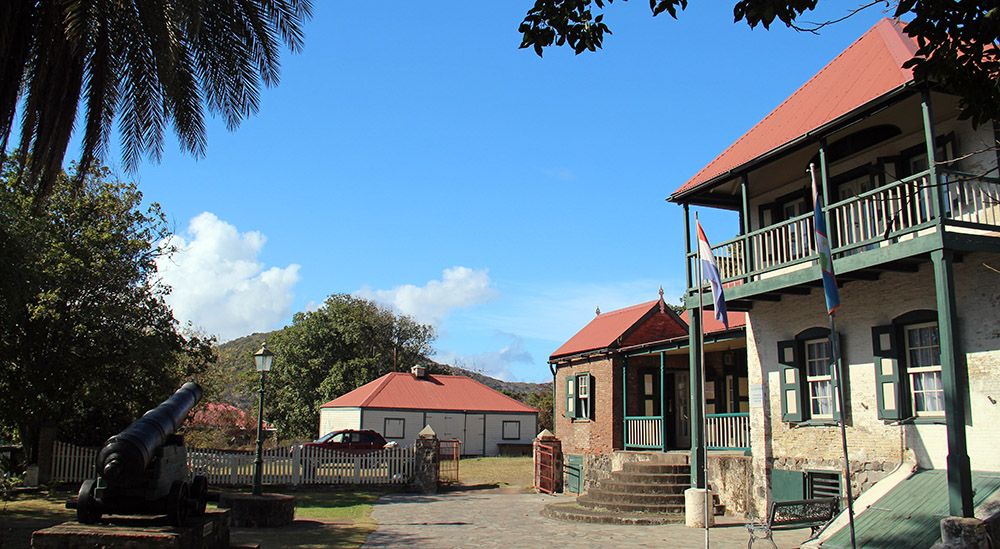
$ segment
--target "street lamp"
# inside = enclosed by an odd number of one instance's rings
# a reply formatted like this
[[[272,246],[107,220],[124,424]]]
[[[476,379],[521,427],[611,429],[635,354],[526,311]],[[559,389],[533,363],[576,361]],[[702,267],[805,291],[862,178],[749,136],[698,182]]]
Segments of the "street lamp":
[[[262,434],[263,426],[264,392],[265,373],[270,370],[274,357],[273,353],[268,350],[264,342],[261,347],[253,356],[256,370],[260,372],[260,381],[258,411],[258,418],[256,448],[256,454],[254,464],[252,495],[259,496],[262,492],[262,460],[263,440]]]

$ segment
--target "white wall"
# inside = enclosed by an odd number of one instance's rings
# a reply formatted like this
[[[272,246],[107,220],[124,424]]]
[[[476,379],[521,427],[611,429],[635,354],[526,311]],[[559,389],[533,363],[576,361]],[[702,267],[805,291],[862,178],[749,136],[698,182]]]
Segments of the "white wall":
[[[336,430],[349,429],[359,429],[361,422],[361,413],[359,408],[321,408],[320,412],[319,437]]]
[[[365,409],[363,416],[363,428],[373,430],[383,435],[387,441],[395,441],[401,446],[412,446],[419,432],[424,426],[424,413],[420,411]],[[398,418],[404,420],[404,438],[389,438],[385,430],[385,418]]]
[[[841,289],[842,304],[837,314],[837,326],[843,337],[843,353],[849,372],[851,411],[847,434],[852,461],[899,463],[907,449],[913,451],[922,467],[945,468],[946,444],[945,425],[893,425],[877,419],[871,327],[889,324],[897,316],[916,309],[937,310],[932,266],[928,261],[915,273],[884,273],[877,282],[851,282]],[[817,289],[807,296],[786,296],[778,303],[756,302],[748,323],[748,350],[750,385],[763,384],[764,406],[751,409],[753,458],[757,496],[763,496],[766,467],[772,462],[794,460],[806,467],[835,469],[840,455],[839,431],[836,427],[792,426],[782,421],[776,341],[787,340],[806,328],[828,326],[822,291]],[[1000,439],[1000,274],[986,266],[1000,268],[1000,254],[967,254],[961,263],[954,263],[959,348],[966,356],[969,376],[967,440],[972,469],[982,471],[1000,471],[1000,454],[997,450]]]
[[[493,456],[499,454],[498,443],[531,444],[537,433],[537,414],[494,414],[488,413],[485,420],[486,428],[485,455]],[[520,437],[516,440],[504,440],[502,431],[503,421],[517,421],[520,427]]]

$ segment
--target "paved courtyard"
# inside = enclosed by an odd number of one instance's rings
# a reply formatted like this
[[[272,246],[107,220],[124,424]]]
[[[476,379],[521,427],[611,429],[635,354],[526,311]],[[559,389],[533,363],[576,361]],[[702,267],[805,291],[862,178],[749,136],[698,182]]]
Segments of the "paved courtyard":
[[[568,501],[569,497],[506,492],[499,490],[470,490],[443,493],[431,496],[395,494],[382,497],[374,507],[373,517],[378,523],[377,530],[370,535],[364,547],[391,547],[402,546],[432,548],[461,547],[490,548],[523,548],[547,545],[574,547],[641,547],[698,548],[704,546],[704,531],[679,525],[635,526],[585,524],[568,522],[542,517],[539,512],[547,502]],[[726,520],[710,532],[711,547],[747,547],[748,535],[741,522]],[[777,546],[782,549],[796,547],[809,536],[809,529],[775,532],[774,536]],[[757,542],[755,548],[767,548],[766,542]]]

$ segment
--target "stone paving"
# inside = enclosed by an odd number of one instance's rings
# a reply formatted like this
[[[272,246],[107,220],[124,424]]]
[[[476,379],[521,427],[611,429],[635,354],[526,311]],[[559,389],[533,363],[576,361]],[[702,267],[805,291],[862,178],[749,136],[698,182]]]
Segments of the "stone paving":
[[[546,503],[557,501],[571,501],[570,497],[528,493],[516,493],[494,489],[447,492],[429,496],[409,494],[384,495],[373,508],[373,518],[378,524],[377,530],[370,534],[364,547],[406,547],[439,548],[462,547],[513,549],[544,546],[633,548],[638,547],[704,548],[704,530],[677,525],[644,526],[583,524],[541,517],[540,511]],[[711,548],[747,547],[748,534],[741,521],[720,517],[722,521],[710,531]],[[792,548],[809,537],[809,529],[774,531],[774,539],[779,549]],[[754,548],[768,548],[766,541],[755,543]]]

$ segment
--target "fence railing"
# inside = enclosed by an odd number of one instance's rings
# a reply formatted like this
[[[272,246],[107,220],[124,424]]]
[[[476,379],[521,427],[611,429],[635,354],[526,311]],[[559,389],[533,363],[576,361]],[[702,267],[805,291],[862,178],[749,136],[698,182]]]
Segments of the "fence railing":
[[[944,174],[945,184],[945,198],[946,217],[950,220],[992,227],[1000,227],[1000,180],[957,172],[949,171]]]
[[[706,447],[710,450],[750,450],[750,434],[749,413],[720,413],[718,414],[705,414],[706,422]]]
[[[439,440],[439,460],[438,464],[439,474],[439,482],[455,483],[459,482],[459,465],[461,453],[461,441],[456,439]]]
[[[662,418],[657,416],[631,416],[625,418],[625,444],[626,448],[663,448],[663,429]]]
[[[99,450],[98,448],[82,447],[58,441],[53,443],[52,482],[81,482],[86,479],[94,478],[96,474],[96,461]]]
[[[262,482],[266,484],[287,485],[357,485],[406,484],[414,474],[415,448],[394,447],[363,454],[350,453],[306,446],[293,446],[263,450]],[[206,476],[210,484],[235,486],[252,484],[254,452],[189,448],[187,452],[189,468],[193,474]],[[95,475],[98,449],[81,447],[56,441],[54,448],[53,480],[57,482],[81,482]]]

